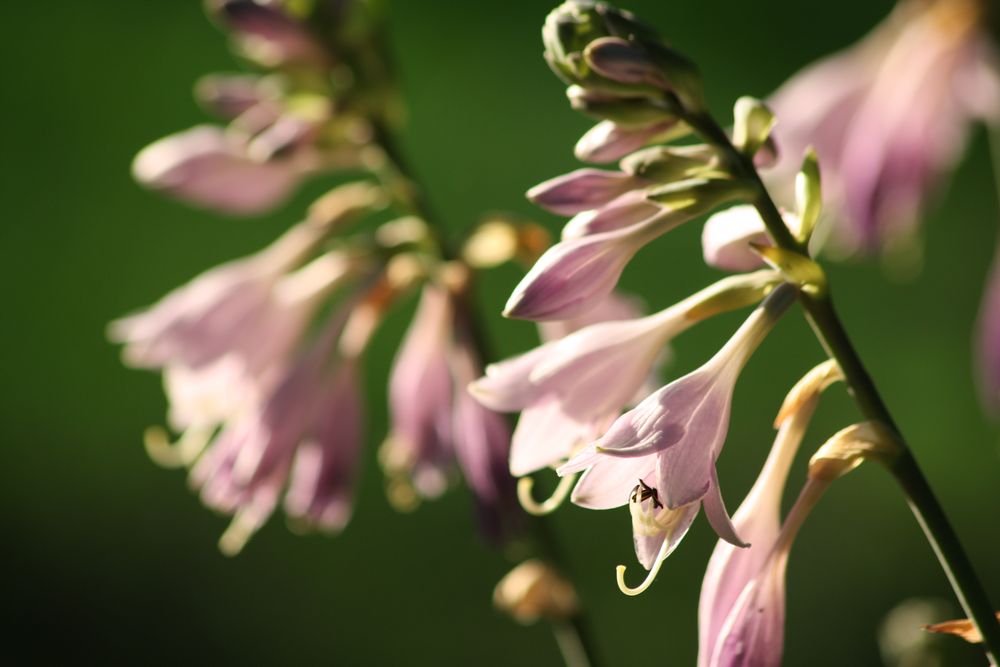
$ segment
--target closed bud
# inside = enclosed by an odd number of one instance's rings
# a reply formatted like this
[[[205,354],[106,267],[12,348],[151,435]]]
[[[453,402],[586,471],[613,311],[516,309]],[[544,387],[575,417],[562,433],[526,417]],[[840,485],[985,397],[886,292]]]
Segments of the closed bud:
[[[713,149],[706,145],[692,145],[690,146],[656,146],[641,150],[623,159],[620,163],[621,170],[631,175],[653,181],[664,183],[688,178],[713,167],[716,162],[716,155]]]
[[[604,37],[591,42],[584,51],[584,57],[588,65],[599,74],[619,83],[653,87],[668,90],[670,86],[664,75],[643,49],[632,43],[618,37]]]
[[[820,447],[809,461],[809,479],[832,481],[847,474],[866,460],[873,459],[888,463],[897,456],[900,450],[896,437],[886,426],[874,421],[869,421],[849,426],[836,433]]]
[[[745,96],[738,99],[735,104],[734,113],[733,145],[748,157],[753,157],[767,142],[775,122],[774,113],[761,101],[753,97]]]
[[[820,216],[822,205],[822,198],[820,174],[818,159],[814,149],[810,148],[805,154],[801,168],[795,178],[795,190],[796,206],[801,222],[798,236],[800,241],[808,242]]]
[[[383,189],[369,182],[357,182],[336,187],[322,196],[310,205],[307,215],[307,223],[332,230],[340,230],[368,212],[380,210],[388,206],[388,199]]]
[[[752,197],[753,187],[744,181],[730,178],[690,178],[685,180],[675,182],[650,190],[647,194],[647,199],[674,209],[684,208],[691,209],[691,215],[699,215],[727,202]]]
[[[567,89],[567,96],[573,109],[597,119],[609,120],[625,128],[641,127],[676,120],[679,109],[672,105],[668,99],[655,101],[646,97],[621,97],[594,91],[574,84]]]

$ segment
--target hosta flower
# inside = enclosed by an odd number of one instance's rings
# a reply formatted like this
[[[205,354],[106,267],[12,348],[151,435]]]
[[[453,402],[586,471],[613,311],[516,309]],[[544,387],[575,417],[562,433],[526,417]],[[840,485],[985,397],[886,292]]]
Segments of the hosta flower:
[[[356,382],[356,360],[343,358],[334,350],[347,312],[344,308],[305,353],[286,364],[272,390],[265,392],[259,401],[229,418],[191,470],[191,482],[207,506],[235,517],[219,543],[225,553],[236,554],[273,513],[285,492],[286,513],[307,526],[329,531],[342,529],[349,517],[361,437],[361,405]]]
[[[560,474],[586,470],[573,493],[573,502],[587,508],[606,509],[630,503],[638,557],[651,570],[646,582],[639,589],[628,589],[634,594],[647,588],[662,562],[683,535],[700,506],[704,507],[708,520],[722,539],[743,546],[725,509],[714,465],[727,435],[732,392],[741,369],[794,298],[795,289],[784,284],[775,289],[717,354],[700,368],[658,390],[616,420],[609,430],[598,440],[559,469]],[[655,558],[649,559],[650,547],[659,547]]]
[[[137,155],[132,167],[134,178],[144,186],[165,192],[187,202],[226,213],[245,215],[267,211],[283,202],[307,175],[318,168],[318,159],[310,150],[294,151],[279,156],[273,149],[262,159],[251,152],[252,143],[217,126],[203,125],[161,139],[148,146]]]
[[[511,449],[511,471],[519,476],[556,463],[572,454],[576,443],[595,440],[648,382],[650,371],[668,341],[700,320],[719,311],[744,306],[759,299],[773,283],[774,275],[770,271],[725,279],[660,312],[642,318],[616,319],[590,324],[519,356],[487,367],[485,376],[471,385],[470,390],[483,404],[500,411],[522,411]],[[625,315],[622,305],[612,302],[596,310],[609,318]]]
[[[468,341],[458,340],[452,352],[451,363],[455,388],[452,429],[456,459],[466,482],[473,493],[480,525],[487,536],[497,540],[507,530],[515,512],[514,480],[507,468],[511,435],[510,428],[502,415],[486,408],[462,389],[482,373],[482,366]]]
[[[447,482],[446,475],[453,461],[452,434],[454,423],[452,411],[453,389],[449,359],[452,329],[455,317],[451,298],[446,289],[435,285],[426,285],[423,290],[417,310],[394,361],[389,382],[390,433],[381,453],[383,463],[388,470],[409,476],[418,495],[427,498],[436,497],[444,491]]]
[[[319,40],[311,34],[306,23],[298,20],[279,2],[260,2],[256,0],[206,0],[207,8],[229,29],[238,48],[243,54],[264,66],[274,67],[291,63],[323,65],[328,63],[328,55]]]
[[[827,210],[833,214],[835,240],[847,251],[873,251],[912,235],[929,198],[960,155],[973,119],[1000,117],[1000,82],[996,58],[983,25],[985,5],[974,0],[939,0],[931,2],[904,0],[889,17],[857,45],[812,65],[790,79],[770,100],[779,121],[775,132],[784,157],[774,181],[788,180],[807,145],[815,146],[822,164]]]
[[[665,141],[682,130],[678,121],[670,120],[637,127],[626,127],[605,119],[589,130],[580,138],[575,147],[575,154],[578,159],[585,162],[602,163],[614,162],[651,143]]]
[[[835,362],[829,361],[818,366],[801,380],[788,395],[776,422],[779,428],[773,447],[754,485],[733,516],[733,523],[739,535],[751,545],[742,550],[723,540],[717,543],[708,565],[702,586],[699,607],[699,667],[720,664],[711,661],[727,619],[733,612],[744,590],[762,571],[779,536],[781,520],[781,499],[790,468],[818,402],[820,392],[841,376]],[[773,579],[783,565],[776,558],[755,594],[759,597],[768,588],[777,585]]]
[[[321,231],[303,226],[294,228],[277,242],[255,255],[220,265],[172,292],[151,308],[112,323],[108,332],[112,339],[126,344],[122,355],[129,365],[148,368],[185,366],[194,369],[206,367],[228,356],[235,356],[251,375],[262,372],[285,355],[301,334],[323,297],[354,273],[356,263],[343,253],[331,252],[290,273],[290,269],[299,264],[321,236]]]
[[[474,495],[481,526],[487,537],[498,540],[511,525],[514,494],[513,480],[507,470],[510,430],[502,416],[486,408],[466,393],[465,387],[481,373],[481,364],[471,345],[471,331],[457,296],[444,286],[430,283],[424,286],[416,313],[394,362],[389,385],[390,431],[380,453],[382,464],[390,478],[390,499],[402,509],[409,509],[420,498],[435,498],[446,489],[449,475],[456,462]]]
[[[625,267],[639,249],[654,239],[680,224],[685,220],[667,211],[641,222],[624,228],[561,241],[547,250],[513,291],[504,310],[505,317],[538,320],[561,320],[578,316],[595,306],[614,289]]]

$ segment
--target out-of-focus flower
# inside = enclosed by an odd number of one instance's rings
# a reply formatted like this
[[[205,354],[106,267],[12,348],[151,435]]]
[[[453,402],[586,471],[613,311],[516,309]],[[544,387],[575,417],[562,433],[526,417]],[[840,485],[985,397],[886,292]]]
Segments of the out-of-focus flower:
[[[774,133],[783,155],[774,177],[774,183],[787,182],[806,146],[813,145],[822,161],[826,210],[834,218],[833,239],[842,251],[874,251],[912,237],[929,197],[960,156],[972,119],[1000,117],[1000,81],[996,55],[982,24],[985,4],[974,0],[904,0],[882,24],[855,46],[813,64],[789,80],[770,100],[779,121]]]
[[[220,540],[220,547],[226,554],[237,554],[249,539],[271,516],[286,489],[285,512],[305,526],[330,531],[342,529],[349,517],[361,435],[361,404],[356,381],[356,360],[343,358],[334,350],[348,312],[344,307],[306,353],[286,364],[272,390],[264,393],[260,400],[228,419],[191,470],[191,482],[207,506],[235,517]]]
[[[310,32],[306,24],[295,17],[280,1],[258,0],[206,0],[206,6],[210,14],[218,18],[230,32],[237,48],[244,55],[266,68],[292,64],[307,64],[321,66],[329,64],[329,55],[322,45]]]
[[[709,522],[722,538],[742,546],[724,506],[714,466],[727,434],[731,396],[741,368],[794,299],[795,289],[784,284],[775,289],[714,357],[700,368],[658,390],[616,420],[607,433],[559,469],[560,474],[587,470],[572,494],[574,503],[593,509],[608,509],[630,503],[637,556],[651,574],[639,589],[628,589],[620,579],[622,590],[635,594],[649,586],[664,559],[680,541],[702,504]]]
[[[482,529],[487,537],[498,540],[510,526],[515,504],[513,479],[507,469],[510,430],[502,416],[486,408],[466,393],[465,387],[482,373],[481,363],[472,348],[472,333],[457,292],[451,286],[433,283],[424,285],[416,313],[394,362],[389,385],[390,432],[380,451],[380,460],[389,477],[389,499],[400,509],[412,509],[420,499],[434,498],[444,492],[456,461],[474,495]],[[458,270],[465,281],[464,268]]]
[[[563,620],[576,614],[579,609],[579,600],[571,583],[550,566],[539,560],[531,559],[521,563],[504,576],[494,589],[493,598],[494,606],[510,615],[520,623],[531,624],[542,618],[553,620]]]
[[[285,200],[306,175],[318,168],[319,162],[315,153],[309,150],[293,151],[283,156],[260,160],[252,157],[247,140],[214,126],[204,125],[160,139],[144,149],[137,155],[133,164],[133,175],[139,183],[194,204],[226,213],[245,215],[267,211]]]
[[[827,361],[815,368],[796,384],[787,397],[776,421],[779,431],[767,460],[752,488],[733,516],[733,524],[738,534],[751,545],[742,550],[723,540],[719,540],[710,559],[703,582],[699,606],[699,667],[708,667],[712,662],[722,630],[745,588],[761,571],[778,539],[781,520],[781,500],[790,467],[818,403],[820,392],[842,376],[834,361]]]
[[[431,284],[424,287],[417,310],[393,363],[389,386],[389,404],[392,428],[379,456],[390,475],[404,474],[409,477],[417,494],[425,498],[433,498],[443,493],[447,483],[446,474],[453,461],[452,430],[454,423],[452,412],[453,390],[449,361],[454,313],[450,296],[445,288]]]

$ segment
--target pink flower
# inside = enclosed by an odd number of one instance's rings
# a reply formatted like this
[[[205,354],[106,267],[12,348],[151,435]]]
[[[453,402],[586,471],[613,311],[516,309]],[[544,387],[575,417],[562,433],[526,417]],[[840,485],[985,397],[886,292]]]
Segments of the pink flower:
[[[284,366],[272,389],[262,393],[261,399],[228,419],[191,470],[191,483],[207,506],[235,517],[220,541],[220,547],[226,554],[237,554],[249,539],[271,516],[285,491],[285,511],[306,526],[333,532],[342,529],[350,515],[361,436],[361,403],[356,381],[356,359],[340,357],[334,349],[350,307],[343,307],[307,352]]]
[[[596,305],[614,289],[624,268],[641,247],[683,222],[687,218],[674,215],[664,208],[663,213],[627,227],[561,241],[547,250],[513,291],[505,307],[504,315],[513,318],[539,320],[558,320],[577,317]]]
[[[596,233],[612,231],[628,227],[650,219],[664,211],[663,207],[648,201],[645,196],[645,192],[641,190],[633,190],[617,197],[599,208],[586,211],[577,214],[567,222],[562,231],[562,239],[567,240],[581,237]]]
[[[480,525],[485,535],[496,540],[513,527],[511,523],[517,512],[513,478],[508,470],[508,462],[511,433],[506,420],[499,413],[486,409],[467,392],[461,390],[482,373],[482,367],[468,340],[459,340],[450,354],[455,390],[452,427],[456,459],[475,500]]]
[[[779,118],[775,134],[784,156],[774,182],[789,179],[808,144],[815,146],[823,167],[824,191],[829,209],[836,219],[835,240],[847,251],[872,251],[912,235],[930,195],[957,160],[967,137],[969,122],[976,118],[996,118],[1000,113],[1000,80],[995,57],[982,26],[982,8],[975,2],[958,1],[933,3],[903,2],[892,15],[856,46],[817,62],[793,77],[774,95],[770,103]]]
[[[309,31],[308,26],[287,13],[280,2],[259,2],[255,0],[207,0],[208,9],[220,19],[230,30],[240,50],[248,57],[267,67],[298,63],[321,65],[328,63],[328,57],[322,45]]]
[[[109,337],[125,344],[123,356],[129,365],[148,368],[185,366],[194,369],[208,366],[227,356],[236,356],[251,374],[261,373],[285,355],[298,339],[321,300],[355,272],[354,262],[345,255],[335,252],[324,255],[292,272],[308,255],[322,237],[322,230],[303,225],[293,228],[277,241],[259,253],[215,267],[165,296],[161,301],[148,309],[114,322],[109,326]]]
[[[593,439],[641,389],[667,340],[694,323],[683,316],[690,304],[682,304],[645,318],[597,322],[512,359],[488,366],[485,376],[470,385],[470,391],[484,405],[500,411],[522,411],[511,447],[511,473],[522,476],[544,467],[554,465],[571,455],[575,445]]]
[[[561,215],[572,215],[599,207],[641,185],[642,181],[622,172],[583,168],[539,184],[528,191],[527,196],[531,201],[552,212]]]
[[[289,155],[275,156],[275,151],[256,152],[265,159],[255,159],[247,141],[215,126],[203,125],[161,139],[143,149],[135,158],[132,169],[134,178],[144,186],[165,192],[184,201],[225,213],[246,215],[264,212],[282,203],[308,174],[318,168],[317,158],[309,151],[292,151]]]
[[[417,311],[394,362],[390,380],[391,431],[379,455],[391,479],[390,490],[397,504],[405,508],[416,502],[409,494],[429,499],[443,493],[456,460],[474,496],[482,530],[489,539],[499,539],[510,527],[515,513],[513,479],[507,469],[510,430],[502,416],[485,408],[463,389],[481,373],[481,364],[472,347],[471,332],[463,307],[456,296],[445,287],[431,283],[424,286]],[[408,478],[413,490],[402,480]]]
[[[602,163],[614,162],[651,143],[666,140],[672,132],[678,130],[678,122],[673,119],[640,127],[623,127],[609,120],[601,121],[582,136],[575,146],[575,154],[578,159],[585,162]]]
[[[450,296],[444,288],[429,283],[424,287],[417,310],[393,364],[389,384],[389,404],[391,420],[391,431],[381,454],[384,464],[392,471],[408,471],[418,495],[426,498],[436,497],[445,490],[447,483],[446,474],[453,461],[452,434],[453,424],[453,388],[449,359],[454,312]]]
[[[646,589],[661,564],[683,535],[699,507],[703,505],[710,523],[722,539],[743,546],[725,510],[714,466],[727,436],[732,391],[742,367],[795,297],[794,287],[784,285],[777,287],[712,359],[700,368],[658,390],[616,420],[602,437],[559,469],[560,474],[587,470],[572,494],[574,503],[594,509],[606,509],[630,503],[638,558],[651,570],[646,582],[637,589],[622,589],[634,594]],[[658,547],[655,558],[650,558],[651,548]]]
[[[769,566],[754,594],[758,602],[761,595],[774,593],[775,587],[782,584],[773,580],[784,566],[781,558],[772,558],[772,551],[779,538],[781,518],[781,499],[791,465],[818,403],[820,392],[842,376],[834,361],[821,364],[803,378],[790,392],[778,417],[779,430],[771,451],[754,485],[733,516],[733,524],[738,534],[751,544],[748,548],[740,549],[721,539],[717,544],[708,565],[702,587],[699,606],[699,667],[720,664],[710,660],[720,649],[720,637],[728,619],[739,605],[743,591],[764,571],[765,563]]]

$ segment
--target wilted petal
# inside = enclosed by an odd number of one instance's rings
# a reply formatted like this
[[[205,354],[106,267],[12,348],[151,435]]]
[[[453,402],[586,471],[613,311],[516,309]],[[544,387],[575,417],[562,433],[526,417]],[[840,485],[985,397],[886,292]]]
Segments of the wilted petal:
[[[246,215],[264,212],[283,202],[302,179],[305,169],[293,159],[284,159],[267,162],[254,161],[247,156],[244,145],[228,137],[223,129],[213,126],[200,126],[164,138],[144,148],[135,158],[132,168],[134,178],[144,186],[165,192],[187,202],[226,213]]]
[[[561,215],[572,215],[602,206],[628,191],[641,185],[641,181],[621,172],[584,168],[552,179],[536,186],[528,191],[527,196],[531,201],[552,212]]]

